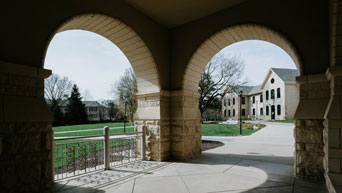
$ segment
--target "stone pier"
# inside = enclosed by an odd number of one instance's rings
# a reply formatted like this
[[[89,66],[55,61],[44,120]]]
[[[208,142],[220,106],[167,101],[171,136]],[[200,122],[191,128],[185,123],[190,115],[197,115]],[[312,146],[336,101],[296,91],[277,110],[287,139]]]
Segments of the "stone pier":
[[[146,135],[146,159],[149,160],[163,161],[171,158],[173,159],[186,160],[192,158],[201,154],[201,118],[198,106],[198,94],[184,91],[174,91],[170,92],[166,91],[162,91],[158,93],[146,94],[138,94],[138,108],[135,117],[135,131],[140,132],[144,130]]]
[[[295,150],[294,154],[295,160],[294,170],[296,177],[314,180],[324,180],[324,169],[323,162],[325,154],[324,153],[324,146],[326,145],[326,141],[324,141],[324,133],[326,133],[323,123],[324,119],[325,110],[329,101],[330,91],[329,83],[326,78],[325,74],[316,74],[318,75],[303,76],[297,77],[297,81],[300,91],[300,101],[295,115],[296,123],[294,134],[295,140]]]
[[[44,192],[52,185],[53,181],[52,129],[51,123],[52,119],[50,113],[44,99],[44,79],[50,75],[51,71],[38,68],[3,62],[0,62],[0,148],[0,186],[2,192],[36,192]]]

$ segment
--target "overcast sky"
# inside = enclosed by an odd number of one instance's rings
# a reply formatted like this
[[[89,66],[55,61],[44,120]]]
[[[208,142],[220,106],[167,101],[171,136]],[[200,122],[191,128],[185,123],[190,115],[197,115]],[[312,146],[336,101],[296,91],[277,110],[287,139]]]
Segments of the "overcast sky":
[[[126,69],[130,67],[130,63],[118,47],[104,37],[91,32],[76,30],[72,30],[56,34],[49,45],[45,61],[45,67],[62,76],[66,76],[78,85],[82,94],[86,91],[91,95],[88,99],[96,100],[101,99],[110,99],[113,97],[110,92],[112,84],[119,79]],[[251,85],[256,85],[261,84],[267,73],[271,67],[280,68],[297,68],[287,53],[277,46],[267,42],[255,40],[249,40],[236,43],[227,47],[221,51],[230,56],[237,56],[245,61],[245,72],[243,78],[247,77]]]

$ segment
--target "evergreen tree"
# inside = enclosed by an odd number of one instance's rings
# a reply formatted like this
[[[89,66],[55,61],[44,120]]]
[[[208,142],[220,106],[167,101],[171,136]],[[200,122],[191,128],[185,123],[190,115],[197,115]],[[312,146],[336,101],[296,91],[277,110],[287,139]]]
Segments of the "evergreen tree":
[[[69,124],[73,125],[78,124],[83,124],[88,122],[85,107],[81,100],[82,98],[80,95],[79,90],[76,84],[74,84],[72,88],[72,91],[70,96],[68,99],[68,104],[66,110],[66,115],[68,123]]]
[[[114,102],[109,102],[108,105],[108,114],[110,118],[110,120],[113,120],[115,117],[116,112],[120,111],[119,110],[117,106],[116,106]]]
[[[54,118],[53,125],[54,126],[60,126],[65,125],[65,119],[60,107],[57,100],[53,99],[51,104],[50,109],[52,113]]]

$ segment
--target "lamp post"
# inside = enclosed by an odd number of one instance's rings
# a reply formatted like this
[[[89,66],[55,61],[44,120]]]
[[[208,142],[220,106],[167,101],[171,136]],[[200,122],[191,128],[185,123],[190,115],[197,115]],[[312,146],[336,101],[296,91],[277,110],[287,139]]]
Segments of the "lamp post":
[[[125,106],[124,119],[124,133],[126,133],[126,111],[127,105],[127,101],[125,101]]]
[[[242,90],[239,91],[240,101],[240,135],[242,135]]]

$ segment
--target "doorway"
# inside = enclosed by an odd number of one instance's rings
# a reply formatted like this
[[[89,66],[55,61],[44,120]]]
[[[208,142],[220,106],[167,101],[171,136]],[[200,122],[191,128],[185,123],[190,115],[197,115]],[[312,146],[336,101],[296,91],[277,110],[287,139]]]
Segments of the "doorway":
[[[271,120],[275,120],[275,105],[272,105],[271,108]]]

